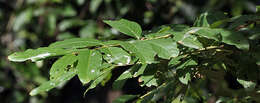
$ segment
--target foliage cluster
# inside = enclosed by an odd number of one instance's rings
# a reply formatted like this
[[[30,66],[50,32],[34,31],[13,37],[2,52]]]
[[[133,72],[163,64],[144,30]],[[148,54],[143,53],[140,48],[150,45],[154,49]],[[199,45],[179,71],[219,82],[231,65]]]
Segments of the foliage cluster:
[[[85,93],[100,84],[105,85],[112,75],[112,71],[116,71],[118,67],[128,67],[113,83],[113,89],[121,89],[129,78],[138,78],[139,85],[148,89],[146,93],[124,95],[115,100],[116,103],[122,102],[126,102],[130,100],[140,103],[155,102],[171,102],[175,103],[184,102],[194,102],[207,101],[214,99],[218,102],[259,102],[259,87],[258,83],[260,78],[259,72],[260,58],[259,28],[260,24],[260,18],[259,14],[238,16],[230,18],[223,12],[213,13],[207,12],[202,14],[197,18],[192,27],[186,25],[178,24],[163,25],[148,31],[143,31],[140,25],[135,22],[124,19],[116,20],[104,20],[104,22],[120,32],[132,38],[133,39],[113,40],[99,40],[88,38],[74,38],[56,42],[51,44],[47,47],[43,47],[36,49],[29,49],[23,52],[16,52],[7,58],[12,61],[21,62],[29,60],[33,62],[49,58],[58,58],[52,66],[49,73],[50,77],[49,81],[42,84],[30,92],[30,95],[36,95],[49,90],[63,84],[76,75],[83,85],[89,86]]]

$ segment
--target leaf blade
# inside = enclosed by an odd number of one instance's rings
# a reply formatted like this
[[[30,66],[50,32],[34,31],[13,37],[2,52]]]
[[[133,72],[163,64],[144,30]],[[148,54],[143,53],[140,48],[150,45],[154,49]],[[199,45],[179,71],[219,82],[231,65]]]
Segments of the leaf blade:
[[[124,19],[119,19],[121,20],[114,21],[108,20],[104,20],[105,23],[109,25],[113,28],[114,28],[123,33],[129,36],[134,37],[138,39],[142,38],[141,37],[142,29],[140,25],[135,22]]]

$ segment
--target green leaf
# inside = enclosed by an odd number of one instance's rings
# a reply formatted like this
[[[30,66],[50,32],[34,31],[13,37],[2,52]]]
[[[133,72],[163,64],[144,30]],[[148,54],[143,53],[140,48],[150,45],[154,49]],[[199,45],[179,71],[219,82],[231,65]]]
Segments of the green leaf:
[[[71,52],[71,50],[65,50],[57,48],[52,48],[42,47],[44,48],[33,49],[29,49],[24,52],[16,52],[8,56],[8,58],[10,61],[21,62],[28,60],[30,60],[34,62],[45,58],[53,56],[57,56],[64,55]]]
[[[89,9],[91,13],[95,13],[98,8],[102,2],[104,0],[91,0],[90,4],[89,7],[90,5]]]
[[[99,74],[100,72],[99,67],[101,66],[102,60],[102,56],[100,52],[95,50],[89,50],[85,51],[79,52],[78,57],[78,63],[77,67],[78,71],[79,71],[78,76],[80,80],[83,84],[89,83],[90,81],[95,79]]]
[[[121,95],[121,96],[115,99],[112,103],[126,103],[128,101],[133,99],[137,97],[137,95]]]
[[[148,64],[142,64],[140,68],[139,67],[138,71],[134,73],[133,77],[136,77],[143,74],[145,69],[146,69],[146,68]]]
[[[13,29],[14,31],[18,31],[19,30],[23,27],[25,27],[23,26],[30,22],[33,16],[33,12],[31,8],[27,8],[29,9],[24,10],[19,14],[18,15],[15,20],[14,22]]]
[[[219,31],[218,30],[218,29],[204,28],[200,28],[199,30],[194,33],[197,34],[203,37],[205,37],[209,39],[214,39],[212,40],[220,41],[221,40],[221,36]]]
[[[244,88],[251,90],[255,88],[256,87],[256,83],[252,81],[249,81],[237,78],[237,81],[242,85],[243,85]]]
[[[142,67],[142,65],[138,64],[137,64],[135,65],[134,65],[130,68],[122,73],[114,82],[113,85],[113,89],[119,90],[120,88],[121,90],[124,85],[127,79],[132,78],[137,76],[135,76],[138,70],[139,71]]]
[[[176,70],[181,69],[185,69],[186,67],[193,66],[197,65],[197,62],[191,59],[189,59],[183,63],[182,64],[177,66],[176,69]]]
[[[71,39],[68,39],[63,41],[59,41],[51,44],[49,47],[54,48],[65,48],[63,49],[72,48],[83,48],[87,47],[96,46],[102,45],[102,42],[98,40],[94,39],[86,38],[75,38]]]
[[[195,22],[193,26],[198,27],[210,27],[210,26],[207,19],[208,13],[207,12],[202,14],[195,20]]]
[[[112,70],[115,66],[111,66],[110,64],[103,63],[105,64],[103,64],[98,68],[104,70],[100,73],[99,74],[94,80],[84,93],[84,95],[91,89],[95,88],[98,84],[102,83],[102,81],[106,81],[107,77],[110,75]]]
[[[193,34],[197,32],[197,31],[201,29],[202,28],[187,28],[189,29],[185,29],[180,31],[174,32],[174,38],[172,38],[180,44],[191,48],[199,49],[204,47],[203,46],[202,43],[200,43],[196,36],[190,34]]]
[[[137,41],[132,43],[122,42],[120,44],[121,46],[128,51],[133,53],[139,58],[142,63],[147,64],[145,63],[149,64],[154,62],[154,57],[156,54],[156,53],[153,49],[151,45],[146,42],[141,41]]]
[[[143,73],[139,78],[139,80],[143,81],[143,84],[142,82],[141,86],[145,86],[149,87],[154,86],[158,86],[157,82],[157,78],[155,78],[155,73],[156,73],[158,68],[160,68],[155,64],[151,64],[147,66],[146,67]]]
[[[77,72],[78,71],[74,68],[71,68],[69,71],[65,72],[59,76],[58,76],[54,79],[49,81],[42,84],[38,87],[34,89],[30,92],[30,95],[33,96],[43,92],[46,92],[52,89],[53,88],[54,88],[63,83],[69,80],[75,76]]]
[[[142,29],[140,25],[135,22],[124,19],[119,19],[121,20],[114,21],[108,20],[104,20],[105,23],[109,25],[113,28],[114,28],[119,31],[129,36],[134,37],[138,39],[142,38],[141,37]]]
[[[242,33],[229,30],[221,29],[217,29],[215,30],[219,31],[222,37],[222,42],[226,43],[227,44],[234,45],[238,48],[244,50],[249,50],[249,43],[247,39],[246,40],[246,36],[245,38]]]
[[[124,85],[127,79],[132,78],[132,75],[130,71],[132,69],[130,69],[125,71],[114,81],[113,85],[113,89],[119,90],[120,88],[121,90]]]
[[[96,78],[87,89],[84,94],[85,94],[90,90],[94,88],[99,84],[106,78],[107,78],[107,77],[110,73],[111,72],[107,72],[103,73]]]
[[[68,20],[64,20],[60,23],[59,24],[58,26],[60,31],[64,31],[72,27],[81,26],[85,24],[86,24],[86,22],[80,19],[66,19]]]
[[[157,101],[164,96],[170,93],[170,92],[175,90],[177,85],[175,84],[179,83],[174,80],[171,81],[166,83],[165,83],[159,86],[155,89],[154,89],[143,96],[136,102],[139,103],[144,103],[155,102]]]
[[[76,56],[72,54],[67,54],[69,55],[66,55],[62,57],[56,61],[55,62],[52,66],[50,70],[50,80],[55,80],[63,75],[68,71],[70,70],[68,69],[75,69],[72,67],[76,66],[72,64],[77,61],[77,56]]]
[[[230,20],[234,22],[230,24],[229,29],[234,29],[241,25],[247,24],[248,21],[256,21],[260,19],[260,17],[256,15],[241,15],[243,16],[238,16],[231,18],[232,19]]]
[[[105,53],[104,58],[108,63],[114,63],[118,65],[125,65],[129,64],[131,60],[131,56],[125,51],[121,48],[115,47],[106,47],[108,48],[103,48],[102,47],[101,52]]]
[[[178,56],[179,52],[179,48],[178,50],[177,45],[175,41],[174,43],[172,39],[153,39],[155,40],[150,40],[148,41],[152,46],[154,50],[155,51],[157,52],[159,57],[166,59],[171,59],[169,58],[174,57]]]
[[[182,83],[187,85],[190,80],[191,80],[191,76],[190,73],[187,73],[183,76],[179,77],[179,81]]]
[[[187,47],[198,49],[204,48],[203,47],[202,43],[199,42],[196,36],[190,35],[188,36],[183,39],[177,42]]]

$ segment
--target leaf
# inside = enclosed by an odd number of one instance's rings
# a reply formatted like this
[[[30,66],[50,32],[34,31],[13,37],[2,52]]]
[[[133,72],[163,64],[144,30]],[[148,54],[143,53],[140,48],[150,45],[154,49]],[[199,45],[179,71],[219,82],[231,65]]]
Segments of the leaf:
[[[136,73],[141,66],[142,65],[135,64],[137,65],[134,65],[130,68],[122,73],[113,83],[113,89],[120,90],[118,89],[122,89],[122,88],[127,80],[127,79],[135,77]]]
[[[72,54],[67,54],[69,55],[66,55],[62,57],[56,61],[55,62],[52,66],[50,70],[50,80],[55,80],[63,75],[68,71],[69,71],[71,68],[72,70],[75,65],[72,64],[77,61],[77,56],[76,56]]]
[[[182,64],[177,66],[176,69],[176,70],[180,69],[184,69],[190,66],[194,66],[198,64],[197,62],[191,59],[189,59],[183,63]]]
[[[154,64],[151,64],[147,66],[146,67],[143,73],[139,78],[139,82],[140,81],[144,82],[140,85],[142,86],[145,86],[149,87],[154,86],[158,86],[157,82],[157,78],[155,78],[155,72],[156,74],[158,67],[159,69],[158,65]]]
[[[98,40],[94,39],[86,38],[74,38],[72,39],[68,39],[63,41],[59,41],[51,44],[49,47],[54,48],[65,48],[63,49],[72,48],[82,48],[86,47],[97,46],[102,45],[102,42]]]
[[[203,48],[203,47],[202,43],[199,42],[196,36],[190,34],[193,34],[197,32],[197,31],[201,29],[202,28],[190,28],[180,31],[174,33],[174,38],[172,38],[180,44],[188,47],[198,49]]]
[[[187,85],[190,80],[191,80],[191,76],[190,73],[187,73],[183,76],[179,77],[179,81],[182,83]]]
[[[33,13],[32,8],[27,8],[29,9],[24,10],[19,14],[18,15],[14,21],[15,26],[14,24],[13,26],[13,30],[16,31],[20,30],[25,25],[28,23],[29,23],[33,16]]]
[[[132,73],[131,75],[130,70],[127,70],[123,72],[113,83],[113,89],[119,90],[120,88],[121,90],[124,85],[127,79],[132,78]]]
[[[177,83],[175,80],[172,80],[172,81],[165,83],[159,86],[155,89],[154,89],[143,96],[136,102],[139,103],[144,103],[155,102],[157,101],[164,96],[170,93],[170,91],[174,91],[176,89]]]
[[[138,39],[142,38],[141,37],[142,29],[140,25],[135,22],[124,19],[119,19],[121,20],[114,21],[108,20],[104,20],[105,23],[109,25],[113,28],[129,36],[134,37]]]
[[[106,72],[102,74],[97,77],[91,84],[84,93],[85,94],[90,90],[94,88],[104,80],[110,73],[111,72]]]
[[[252,81],[249,81],[237,78],[237,81],[245,88],[251,90],[255,88],[256,87],[256,83]]]
[[[203,47],[202,43],[199,42],[197,38],[198,37],[196,37],[192,35],[188,35],[190,36],[186,37],[182,40],[181,40],[177,42],[187,47],[198,49],[204,48]]]
[[[42,84],[38,87],[34,89],[30,92],[30,95],[33,96],[43,92],[46,92],[52,89],[53,88],[54,88],[63,83],[69,80],[76,75],[77,71],[75,68],[71,68],[70,70],[64,73],[58,77],[57,77],[54,79],[49,81]]]
[[[121,96],[115,99],[112,103],[125,103],[137,97],[137,95],[121,95]]]
[[[156,54],[156,53],[153,49],[151,45],[145,42],[141,41],[137,41],[133,43],[121,42],[120,44],[123,48],[130,52],[134,53],[140,60],[142,63],[147,64],[145,63],[149,64],[154,62],[154,57]]]
[[[247,24],[248,21],[256,21],[260,19],[260,17],[256,15],[241,15],[243,16],[238,16],[231,18],[232,19],[230,20],[234,22],[230,24],[229,29],[234,29],[241,25],[246,24]]]
[[[68,20],[63,20],[63,21],[59,23],[58,27],[60,31],[64,31],[72,27],[78,26],[82,26],[82,25],[86,24],[86,22],[80,19],[66,19]]]
[[[214,39],[212,40],[220,41],[222,39],[219,31],[218,30],[218,29],[204,28],[200,28],[199,30],[194,33],[197,34],[203,37],[205,37],[209,39]]]
[[[95,50],[89,50],[85,51],[79,52],[78,57],[78,63],[77,67],[78,71],[79,71],[78,76],[81,82],[84,84],[88,83],[92,80],[93,80],[99,75],[100,71],[98,68],[101,66],[102,60],[102,56],[100,52]]]
[[[134,73],[133,77],[136,77],[143,74],[145,69],[146,69],[147,65],[148,64],[142,64],[140,68],[139,68],[137,72]]]
[[[234,45],[238,48],[244,50],[249,50],[249,43],[247,39],[246,40],[246,36],[245,38],[242,33],[229,30],[221,29],[217,29],[215,30],[219,31],[222,37],[222,42],[226,43],[227,44]]]
[[[129,64],[131,60],[131,56],[125,51],[121,48],[115,47],[106,47],[108,48],[103,48],[102,47],[101,52],[105,53],[104,58],[108,63],[114,63],[118,65],[125,65]]]
[[[171,59],[169,58],[174,57],[178,56],[179,52],[179,48],[178,50],[177,45],[175,41],[174,43],[172,39],[153,39],[155,40],[150,40],[148,41],[152,46],[155,52],[156,51],[158,55],[158,56],[164,59]]]
[[[104,0],[91,0],[89,9],[91,13],[95,13],[98,8],[102,2]]]
[[[195,22],[193,26],[198,27],[210,27],[210,26],[207,19],[208,13],[207,12],[202,14],[195,20]]]
[[[21,62],[28,60],[30,60],[34,62],[48,57],[55,56],[57,56],[64,55],[73,51],[69,50],[65,50],[57,48],[52,48],[42,47],[44,48],[33,49],[29,49],[24,52],[16,52],[8,56],[8,58],[10,61]]]
[[[91,84],[86,90],[84,93],[84,95],[91,89],[95,88],[95,87],[103,81],[106,81],[106,78],[110,75],[112,70],[115,66],[111,66],[110,64],[104,64],[106,63],[102,64],[99,68],[100,69],[106,69],[102,71],[94,80]]]

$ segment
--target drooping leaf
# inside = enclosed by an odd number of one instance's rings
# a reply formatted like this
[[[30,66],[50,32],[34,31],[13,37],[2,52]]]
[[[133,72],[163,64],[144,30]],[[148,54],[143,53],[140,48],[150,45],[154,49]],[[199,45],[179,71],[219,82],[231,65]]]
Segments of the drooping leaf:
[[[114,81],[113,85],[113,89],[117,90],[122,89],[122,88],[127,80],[127,79],[135,77],[136,74],[138,70],[141,66],[142,65],[133,65],[132,67],[125,71]]]
[[[229,30],[223,29],[216,29],[219,33],[220,31],[220,33],[222,37],[222,42],[226,43],[227,44],[234,45],[238,48],[244,50],[248,50],[249,48],[249,44],[248,40],[244,37],[242,33]]]
[[[134,37],[138,39],[142,38],[141,37],[142,29],[140,25],[135,22],[124,19],[119,19],[121,20],[114,21],[108,20],[104,20],[105,23],[109,25],[113,28],[114,28],[119,31],[129,36]]]
[[[145,69],[146,69],[146,68],[148,64],[142,64],[140,68],[139,67],[138,71],[134,73],[133,77],[136,77],[143,74]]]
[[[103,82],[101,81],[106,81],[106,78],[110,75],[112,70],[115,66],[111,66],[110,64],[103,63],[105,64],[103,64],[98,68],[100,69],[104,70],[103,71],[99,73],[99,75],[95,78],[91,84],[86,90],[84,93],[84,95],[90,90],[94,88],[99,84]]]
[[[10,61],[21,62],[28,60],[30,60],[34,62],[48,57],[55,56],[57,56],[64,55],[73,51],[69,50],[65,50],[57,48],[52,48],[42,47],[44,48],[33,49],[29,49],[23,52],[17,52],[12,54],[8,56],[8,58]]]
[[[30,92],[30,95],[33,96],[43,92],[46,92],[52,89],[53,88],[54,88],[63,83],[69,80],[76,75],[77,71],[75,68],[71,68],[70,70],[64,73],[58,77],[57,77],[54,79],[49,81],[42,84],[38,87],[34,89]]]
[[[130,52],[134,53],[140,60],[141,62],[147,64],[145,63],[149,64],[154,62],[154,57],[156,54],[156,53],[153,49],[151,45],[146,42],[140,41],[139,41],[132,43],[122,42],[120,45],[125,49]]]
[[[122,89],[122,88],[124,85],[127,79],[132,78],[132,73],[131,75],[130,70],[128,70],[124,71],[114,82],[113,85],[113,89],[119,90],[117,89]]]
[[[124,65],[129,64],[131,60],[131,56],[125,51],[121,48],[115,47],[107,47],[109,48],[105,48],[101,49],[101,52],[105,53],[104,58],[108,63],[114,63],[118,65]]]
[[[111,72],[107,72],[103,73],[103,74],[98,76],[91,84],[87,89],[84,94],[88,92],[90,90],[94,88],[104,80],[110,73]]]
[[[155,40],[150,40],[148,41],[152,46],[154,50],[155,51],[157,52],[159,57],[166,59],[171,59],[169,58],[174,57],[178,56],[179,52],[179,50],[178,50],[176,42],[172,42],[174,41],[171,39],[153,39]]]
[[[79,71],[78,76],[81,82],[84,84],[88,83],[92,80],[93,80],[99,75],[100,71],[98,68],[101,66],[102,60],[102,56],[100,52],[95,50],[89,50],[85,51],[79,52],[78,57],[78,63],[77,67],[78,71]]]
[[[51,44],[49,47],[54,48],[66,48],[64,49],[71,48],[81,48],[95,46],[102,45],[102,42],[98,40],[94,39],[86,38],[74,38],[72,39],[68,39],[63,41],[59,41]]]
[[[50,80],[55,80],[60,77],[66,73],[71,69],[74,69],[73,65],[74,66],[76,66],[72,64],[75,62],[76,62],[77,58],[76,56],[72,54],[67,54],[69,55],[66,55],[62,57],[56,61],[55,62],[52,66],[49,73],[50,75]]]
[[[137,97],[137,95],[121,95],[121,96],[115,99],[112,103],[124,103],[128,102],[128,101],[133,99]]]

